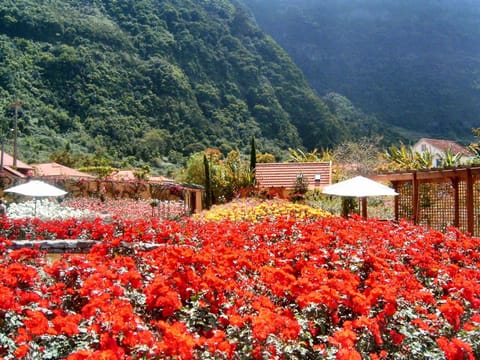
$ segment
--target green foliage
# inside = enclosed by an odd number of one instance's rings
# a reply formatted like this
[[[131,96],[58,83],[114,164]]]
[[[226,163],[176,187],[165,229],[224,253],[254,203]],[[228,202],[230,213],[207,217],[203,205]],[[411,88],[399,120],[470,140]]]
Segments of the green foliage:
[[[412,147],[409,147],[404,144],[399,145],[401,146],[392,145],[384,152],[383,157],[388,163],[384,166],[385,169],[394,170],[402,170],[425,169],[431,168],[433,165],[433,158],[432,154],[428,152],[420,153],[414,151]]]
[[[256,162],[259,163],[272,163],[276,161],[275,157],[273,154],[267,153],[259,153],[261,154],[256,154]]]
[[[461,165],[462,163],[463,154],[461,153],[454,153],[450,150],[452,149],[446,149],[448,150],[444,152],[440,158],[440,162],[443,167],[453,167]]]
[[[207,147],[218,148],[225,153],[238,148],[245,148],[251,138],[256,137],[259,150],[277,155],[289,147],[329,147],[349,135],[342,124],[309,86],[299,70],[283,50],[257,27],[251,16],[237,2],[213,0],[197,2],[186,0],[171,1],[135,0],[115,1],[108,0],[84,1],[63,0],[49,1],[20,0],[3,2],[0,6],[0,106],[1,134],[7,139],[7,152],[11,149],[12,114],[9,104],[18,99],[25,104],[19,117],[19,152],[23,160],[42,162],[51,156],[61,162],[81,166],[104,166],[84,164],[82,154],[101,153],[113,163],[119,164],[126,158],[133,167],[148,164],[153,168],[175,163],[179,166],[190,155]],[[66,142],[71,144],[70,155],[64,152]]]
[[[106,177],[116,170],[115,168],[108,166],[87,166],[85,167],[80,167],[78,170],[82,172],[93,174],[100,178],[104,178]]]
[[[290,161],[293,162],[317,162],[322,161],[322,156],[318,154],[318,149],[315,149],[311,152],[305,152],[301,149],[295,149],[289,148]]]
[[[222,154],[218,150],[208,149],[204,151],[192,154],[188,159],[185,167],[179,177],[184,182],[204,185],[206,196],[212,197],[207,199],[207,205],[210,204],[228,201],[237,195],[237,193],[243,189],[252,187],[254,183],[254,178],[253,173],[249,167],[249,161],[241,156],[238,150],[231,150],[224,159]]]
[[[148,180],[149,176],[151,172],[151,169],[149,165],[144,165],[139,169],[135,170],[133,174],[136,180]]]
[[[473,128],[472,131],[476,141],[472,142],[467,148],[473,155],[474,157],[472,161],[472,163],[476,164],[480,163],[480,128]]]
[[[420,152],[415,151],[412,147],[408,147],[402,144],[398,147],[392,144],[383,154],[383,158],[387,161],[382,166],[382,170],[404,170],[427,169],[434,167],[434,157],[432,153],[428,151]],[[463,154],[461,153],[453,153],[450,148],[440,156],[439,161],[442,167],[453,167],[461,165]]]

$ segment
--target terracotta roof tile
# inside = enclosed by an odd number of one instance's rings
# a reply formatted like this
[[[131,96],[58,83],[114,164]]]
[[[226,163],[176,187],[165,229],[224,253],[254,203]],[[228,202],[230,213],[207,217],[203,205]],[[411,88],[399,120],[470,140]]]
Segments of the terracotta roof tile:
[[[8,166],[13,168],[13,156],[10,155],[5,152],[3,154],[3,164],[4,166]],[[17,164],[16,168],[18,169],[25,170],[33,170],[33,168],[25,163],[17,159]],[[2,156],[2,152],[0,150],[0,156]]]
[[[448,140],[436,139],[427,138],[423,138],[418,141],[424,141],[430,144],[436,148],[442,151],[446,151],[450,150],[453,154],[461,153],[467,156],[473,156],[473,154],[465,147],[453,141]]]
[[[57,163],[53,162],[53,163],[32,164],[33,169],[34,168],[36,176],[43,177],[61,177],[82,178],[95,178],[95,176],[85,173],[79,171]]]
[[[303,175],[307,182],[310,189],[321,187],[331,184],[331,162],[312,162],[308,163],[257,163],[255,171],[257,184],[259,188],[279,188],[292,189],[295,187],[297,180],[297,176]]]

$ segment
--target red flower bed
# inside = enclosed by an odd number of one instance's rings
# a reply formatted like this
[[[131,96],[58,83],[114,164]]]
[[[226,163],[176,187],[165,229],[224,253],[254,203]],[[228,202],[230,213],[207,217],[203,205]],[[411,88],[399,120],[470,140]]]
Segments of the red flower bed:
[[[283,218],[259,223],[235,222],[204,223],[191,220],[165,222],[145,220],[105,223],[80,221],[25,223],[32,233],[61,238],[80,236],[103,240],[86,255],[66,255],[50,264],[44,255],[32,250],[4,251],[0,266],[0,358],[85,359],[219,359],[322,358],[345,359],[480,359],[480,241],[452,230],[445,235],[403,223],[397,224],[372,220],[329,218],[305,221]],[[4,219],[2,233],[17,236],[13,225]],[[140,241],[160,244],[154,249],[145,250]]]

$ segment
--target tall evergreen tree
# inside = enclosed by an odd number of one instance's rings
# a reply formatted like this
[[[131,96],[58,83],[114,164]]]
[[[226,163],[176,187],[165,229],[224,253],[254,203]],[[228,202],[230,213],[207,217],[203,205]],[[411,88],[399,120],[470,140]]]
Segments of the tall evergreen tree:
[[[253,136],[251,139],[250,162],[250,170],[253,172],[256,167],[256,154],[255,139]]]
[[[206,193],[205,202],[205,208],[209,209],[211,207],[212,203],[212,192],[210,174],[210,169],[208,160],[206,154],[204,154],[203,163],[204,161],[205,177],[205,195]]]

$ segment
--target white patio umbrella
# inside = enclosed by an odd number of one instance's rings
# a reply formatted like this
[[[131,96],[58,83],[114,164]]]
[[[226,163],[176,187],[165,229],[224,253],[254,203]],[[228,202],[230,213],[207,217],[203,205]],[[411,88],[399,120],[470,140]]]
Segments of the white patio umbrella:
[[[399,194],[394,189],[370,179],[360,176],[356,176],[356,177],[346,180],[327,186],[323,189],[323,193],[325,194],[349,197],[357,197],[362,199],[362,216],[367,217],[366,198],[372,196],[394,196]]]
[[[26,196],[30,196],[35,198],[35,216],[36,214],[36,198],[41,197],[56,197],[61,196],[67,194],[67,192],[61,189],[39,180],[32,180],[27,182],[4,190],[6,192],[14,193]]]

